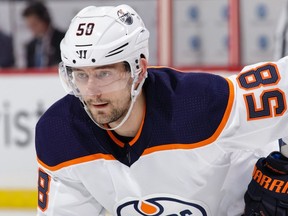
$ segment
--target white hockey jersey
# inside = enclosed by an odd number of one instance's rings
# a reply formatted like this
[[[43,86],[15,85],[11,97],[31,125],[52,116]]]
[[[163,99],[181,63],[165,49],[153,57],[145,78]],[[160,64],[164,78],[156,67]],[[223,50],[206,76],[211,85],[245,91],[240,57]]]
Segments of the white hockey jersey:
[[[126,141],[113,132],[101,129],[95,125],[85,112],[79,100],[71,95],[65,96],[48,109],[38,122],[36,129],[36,148],[39,165],[39,199],[38,216],[104,216],[106,211],[115,216],[189,216],[240,216],[244,210],[243,197],[251,177],[253,166],[258,158],[269,153],[270,149],[265,152],[264,148],[276,149],[277,145],[268,147],[268,143],[288,135],[287,95],[288,91],[288,58],[284,58],[275,63],[266,62],[245,67],[239,75],[226,78],[206,73],[182,73],[169,68],[148,68],[148,77],[143,87],[146,97],[146,112],[137,135],[131,140]]]

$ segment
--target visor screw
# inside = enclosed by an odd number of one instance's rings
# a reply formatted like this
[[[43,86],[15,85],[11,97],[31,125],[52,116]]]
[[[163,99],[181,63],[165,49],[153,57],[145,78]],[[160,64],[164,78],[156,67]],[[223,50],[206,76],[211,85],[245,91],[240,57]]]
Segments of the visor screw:
[[[94,63],[97,61],[93,58],[91,61]]]
[[[75,64],[76,62],[76,60],[71,61]]]

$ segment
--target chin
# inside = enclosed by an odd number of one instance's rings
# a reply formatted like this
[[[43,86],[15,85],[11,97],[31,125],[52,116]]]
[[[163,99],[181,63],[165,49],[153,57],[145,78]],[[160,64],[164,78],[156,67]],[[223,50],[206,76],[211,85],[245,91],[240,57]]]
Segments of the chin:
[[[106,124],[110,123],[108,119],[106,118],[105,117],[105,116],[97,114],[95,115],[92,114],[94,121],[98,123],[99,124]]]

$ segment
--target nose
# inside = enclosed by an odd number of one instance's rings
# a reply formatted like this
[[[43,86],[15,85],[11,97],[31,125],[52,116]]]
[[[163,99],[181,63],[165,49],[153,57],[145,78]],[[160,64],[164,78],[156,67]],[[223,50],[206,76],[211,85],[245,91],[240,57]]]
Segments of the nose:
[[[90,79],[89,80],[86,87],[86,93],[89,95],[96,95],[98,96],[96,97],[101,96],[102,93],[100,87],[96,84],[98,83],[94,81],[96,80]]]

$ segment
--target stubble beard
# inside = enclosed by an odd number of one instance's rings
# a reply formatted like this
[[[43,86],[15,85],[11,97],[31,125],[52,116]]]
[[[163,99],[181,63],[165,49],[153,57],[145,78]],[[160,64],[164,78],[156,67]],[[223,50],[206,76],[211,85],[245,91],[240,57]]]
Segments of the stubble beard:
[[[112,103],[109,103],[109,110],[95,110],[91,112],[91,108],[90,111],[95,122],[102,125],[107,124],[108,124],[119,121],[117,122],[119,122],[124,118],[128,111],[130,103],[130,99],[129,101],[120,107],[119,108],[119,104],[117,108],[117,104],[115,107]]]

